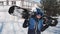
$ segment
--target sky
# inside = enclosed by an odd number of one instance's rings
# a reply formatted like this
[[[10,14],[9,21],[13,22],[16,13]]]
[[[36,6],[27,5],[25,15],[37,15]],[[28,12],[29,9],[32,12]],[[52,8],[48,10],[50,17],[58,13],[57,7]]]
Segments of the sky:
[[[40,2],[40,0],[34,0],[32,1]]]

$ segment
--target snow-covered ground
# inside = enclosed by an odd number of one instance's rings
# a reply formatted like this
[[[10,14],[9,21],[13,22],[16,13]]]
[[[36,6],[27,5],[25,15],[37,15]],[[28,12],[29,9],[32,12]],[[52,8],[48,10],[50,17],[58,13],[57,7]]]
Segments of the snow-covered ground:
[[[29,30],[27,28],[23,28],[22,26],[24,21],[24,19],[16,17],[15,15],[15,17],[11,15],[8,14],[8,9],[10,6],[7,7],[7,6],[3,7],[0,7],[0,34],[27,34],[27,30]],[[51,26],[43,32],[41,33],[44,34],[60,34],[60,17],[59,17],[57,26],[55,27],[51,27]]]

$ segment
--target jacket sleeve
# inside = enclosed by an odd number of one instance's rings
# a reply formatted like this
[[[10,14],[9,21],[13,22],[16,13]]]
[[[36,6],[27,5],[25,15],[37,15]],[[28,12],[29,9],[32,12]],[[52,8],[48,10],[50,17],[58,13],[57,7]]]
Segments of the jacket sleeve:
[[[23,24],[23,28],[27,28],[29,25],[29,20],[27,19],[26,18]]]

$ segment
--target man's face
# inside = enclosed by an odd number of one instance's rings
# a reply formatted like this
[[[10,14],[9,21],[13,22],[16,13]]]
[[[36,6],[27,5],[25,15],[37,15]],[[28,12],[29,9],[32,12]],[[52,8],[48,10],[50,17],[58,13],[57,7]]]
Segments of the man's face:
[[[36,15],[36,16],[39,20],[42,16],[40,15]]]

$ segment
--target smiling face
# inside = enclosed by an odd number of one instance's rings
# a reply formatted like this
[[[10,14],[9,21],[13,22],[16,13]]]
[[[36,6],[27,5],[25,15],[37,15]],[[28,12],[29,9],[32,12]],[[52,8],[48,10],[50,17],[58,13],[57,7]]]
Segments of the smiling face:
[[[42,16],[40,15],[36,15],[36,18],[40,19]]]

